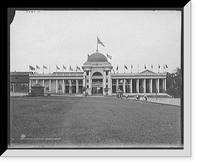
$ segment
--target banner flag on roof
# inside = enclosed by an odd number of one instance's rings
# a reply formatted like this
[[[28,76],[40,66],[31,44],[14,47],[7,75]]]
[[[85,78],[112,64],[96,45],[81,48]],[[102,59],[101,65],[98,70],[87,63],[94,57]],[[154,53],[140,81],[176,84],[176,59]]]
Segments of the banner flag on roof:
[[[128,69],[129,68],[125,65],[124,64],[124,68]]]
[[[60,70],[60,69],[56,64],[56,69]]]
[[[66,69],[66,68],[63,64],[63,69],[67,70]]]
[[[43,69],[47,69],[47,67],[43,65]]]
[[[40,69],[40,67],[36,65],[36,68],[39,69]]]
[[[111,59],[113,57],[107,54],[107,58]]]
[[[30,71],[31,70],[35,70],[35,68],[30,65],[29,66]]]
[[[77,69],[80,70],[81,70],[80,67],[77,66]]]
[[[98,37],[97,35],[97,44],[100,44],[105,47],[105,46],[102,42]]]
[[[71,66],[70,64],[70,71],[74,71],[73,70]]]

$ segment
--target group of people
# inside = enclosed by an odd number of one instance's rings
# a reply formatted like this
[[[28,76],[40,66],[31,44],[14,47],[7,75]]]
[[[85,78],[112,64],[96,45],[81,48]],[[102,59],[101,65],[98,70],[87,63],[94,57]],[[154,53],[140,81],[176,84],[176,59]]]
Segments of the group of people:
[[[147,95],[145,94],[141,95],[138,95],[134,97],[136,100],[146,100],[147,102]],[[122,99],[123,95],[122,91],[121,93],[118,94],[118,97]],[[125,98],[128,99],[129,95],[126,93],[124,93]],[[88,92],[84,91],[86,92],[84,94],[86,98],[88,96]]]
[[[146,100],[147,100],[147,95],[145,94],[141,95],[138,95],[136,96],[136,100],[141,100],[139,99]]]
[[[145,94],[141,95],[138,95],[134,97],[136,100],[146,100],[147,102],[147,95]],[[121,98],[122,100],[123,94],[124,93],[119,93],[119,98]],[[129,95],[125,93],[124,95],[127,100],[129,96]]]

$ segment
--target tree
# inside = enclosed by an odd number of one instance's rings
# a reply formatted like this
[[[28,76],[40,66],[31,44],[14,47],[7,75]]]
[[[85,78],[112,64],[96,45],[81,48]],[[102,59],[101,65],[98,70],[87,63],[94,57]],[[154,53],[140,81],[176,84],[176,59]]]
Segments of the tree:
[[[182,95],[182,72],[180,68],[176,68],[175,72],[173,73],[167,73],[167,78],[166,76],[167,81],[166,85],[167,89],[167,93],[172,96],[176,98],[180,98]]]

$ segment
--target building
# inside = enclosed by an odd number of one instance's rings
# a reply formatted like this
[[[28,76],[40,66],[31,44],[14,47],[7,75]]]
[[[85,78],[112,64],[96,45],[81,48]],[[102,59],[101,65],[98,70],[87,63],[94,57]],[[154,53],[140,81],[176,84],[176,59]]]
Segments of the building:
[[[104,95],[115,95],[117,88],[121,89],[123,93],[133,94],[138,94],[145,93],[148,95],[162,94],[165,95],[166,93],[166,73],[155,73],[149,70],[146,70],[139,73],[111,73],[113,67],[106,57],[106,56],[101,53],[97,51],[96,52],[88,56],[87,62],[82,65],[83,72],[55,72],[51,74],[46,74],[30,73],[29,78],[29,89],[36,84],[39,84],[45,87],[43,92],[46,93],[49,91],[52,93],[61,94],[81,94],[85,88],[89,95],[97,95],[95,94]]]
[[[28,93],[29,91],[29,72],[11,72],[10,77],[10,92],[19,93]]]

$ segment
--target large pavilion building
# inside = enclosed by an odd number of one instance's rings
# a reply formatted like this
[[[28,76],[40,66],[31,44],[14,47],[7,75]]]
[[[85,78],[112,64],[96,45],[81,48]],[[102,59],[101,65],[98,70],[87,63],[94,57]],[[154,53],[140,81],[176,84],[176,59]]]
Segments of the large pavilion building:
[[[97,50],[94,54],[88,55],[88,60],[82,65],[83,72],[55,72],[51,74],[47,74],[29,73],[29,91],[31,87],[37,84],[44,86],[44,91],[46,94],[49,90],[53,95],[53,93],[58,94],[82,94],[85,88],[87,93],[88,91],[88,95],[115,95],[118,88],[124,93],[131,94],[129,95],[144,94],[150,95],[161,94],[166,95],[166,73],[156,73],[149,70],[145,70],[139,73],[115,73],[111,72],[113,68],[112,64],[108,60],[106,56],[101,53]]]

